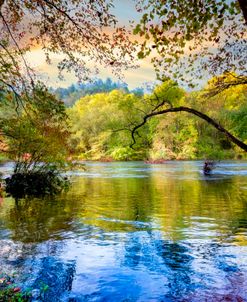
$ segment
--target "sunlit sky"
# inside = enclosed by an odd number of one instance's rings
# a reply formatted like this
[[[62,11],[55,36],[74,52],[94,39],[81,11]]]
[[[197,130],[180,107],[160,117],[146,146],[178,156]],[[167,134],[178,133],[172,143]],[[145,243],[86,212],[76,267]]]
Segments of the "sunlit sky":
[[[64,80],[58,79],[58,74],[57,63],[62,59],[62,55],[52,54],[51,55],[52,64],[48,65],[45,60],[45,56],[41,49],[34,49],[29,53],[27,55],[27,59],[32,66],[42,75],[42,80],[46,82],[49,86],[56,87],[66,87],[78,81],[76,77],[71,73],[64,73]],[[150,59],[145,59],[137,62],[140,67],[137,69],[130,69],[127,71],[123,72],[124,77],[123,81],[127,83],[130,89],[143,86],[146,83],[155,81],[156,77],[152,64],[150,63]],[[135,9],[133,1],[129,0],[115,0],[115,7],[112,12],[116,15],[120,25],[124,25],[129,26],[129,20],[138,20],[139,17]],[[118,81],[119,79],[114,76],[109,69],[104,68],[100,66],[97,66],[100,71],[96,78],[106,79],[107,77],[111,77],[112,79]],[[91,75],[94,77],[94,74]]]

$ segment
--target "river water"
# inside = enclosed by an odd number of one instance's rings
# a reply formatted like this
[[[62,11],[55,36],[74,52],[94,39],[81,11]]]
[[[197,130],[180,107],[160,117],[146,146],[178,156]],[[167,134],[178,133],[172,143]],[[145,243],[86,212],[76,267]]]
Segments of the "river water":
[[[59,196],[42,199],[24,199],[17,202],[10,196],[0,200],[0,267],[2,272],[10,274],[15,272],[16,280],[24,289],[33,288],[40,290],[38,301],[160,301],[209,301],[247,301],[247,161],[229,161],[219,162],[212,176],[204,176],[201,171],[203,163],[199,161],[191,162],[169,162],[159,165],[152,165],[139,162],[96,163],[88,162],[85,171],[76,171],[69,173],[72,184],[69,191]],[[5,164],[0,169],[6,175],[11,171],[11,164]]]

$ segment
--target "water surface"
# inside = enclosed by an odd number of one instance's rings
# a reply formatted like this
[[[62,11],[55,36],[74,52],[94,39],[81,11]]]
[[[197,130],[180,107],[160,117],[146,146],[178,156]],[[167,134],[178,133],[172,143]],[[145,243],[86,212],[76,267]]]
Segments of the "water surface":
[[[87,163],[87,171],[74,171],[69,173],[72,183],[70,191],[57,197],[41,199],[24,199],[17,201],[9,197],[0,200],[0,263],[1,271],[8,273],[16,272],[17,280],[24,288],[41,288],[45,285],[50,286],[43,301],[208,301],[247,301],[247,162],[230,161],[226,162],[219,162],[212,176],[206,177],[201,173],[203,162],[195,162],[170,162],[160,165],[150,165],[139,162],[117,163]],[[11,165],[7,164],[0,169],[7,175],[11,170]]]

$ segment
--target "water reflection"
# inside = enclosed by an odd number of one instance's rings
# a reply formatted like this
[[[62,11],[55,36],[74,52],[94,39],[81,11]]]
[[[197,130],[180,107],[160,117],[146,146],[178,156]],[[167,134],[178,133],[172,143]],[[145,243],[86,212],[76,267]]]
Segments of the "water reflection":
[[[57,301],[222,301],[247,300],[247,216],[246,163],[228,162],[223,164],[212,177],[204,177],[200,171],[202,163],[194,162],[171,162],[166,165],[147,165],[140,163],[90,163],[86,172],[71,173],[73,184],[69,192],[55,198],[35,199],[23,199],[16,202],[11,198],[5,198],[0,205],[0,265],[4,271],[18,270],[20,276],[19,280],[27,286],[39,287],[44,278],[50,287],[45,302],[54,301],[55,288]]]
[[[74,229],[73,223],[76,211],[75,205],[67,200],[42,200],[38,199],[28,200],[19,200],[17,203],[7,198],[4,203],[8,203],[8,209],[3,218],[3,220],[7,229],[11,230],[11,239],[21,241],[26,243],[35,242],[39,242],[47,240],[52,237],[55,239],[62,239],[64,234]]]

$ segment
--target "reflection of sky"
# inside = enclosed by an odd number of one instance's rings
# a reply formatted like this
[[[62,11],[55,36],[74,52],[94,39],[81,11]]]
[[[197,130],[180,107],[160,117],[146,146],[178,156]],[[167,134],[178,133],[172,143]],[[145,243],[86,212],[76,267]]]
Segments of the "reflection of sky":
[[[18,274],[28,282],[42,277],[50,289],[57,292],[57,297],[64,292],[64,280],[71,282],[71,301],[172,301],[176,302],[235,301],[246,301],[247,277],[247,231],[246,192],[240,188],[246,185],[246,173],[247,162],[239,161],[230,161],[220,162],[215,173],[216,177],[205,177],[199,173],[202,166],[202,161],[188,162],[179,162],[169,161],[161,165],[150,165],[139,162],[109,163],[87,162],[87,170],[77,177],[70,191],[53,199],[37,200],[24,200],[16,203],[8,197],[0,207],[0,267],[5,271],[13,271],[17,269]],[[4,174],[10,172],[11,166],[6,163],[0,169]],[[91,174],[91,178],[85,177],[84,173]],[[36,231],[40,231],[40,237],[36,236]],[[54,302],[53,298],[44,301]],[[147,177],[139,178],[140,174]],[[127,179],[126,175],[134,177]],[[245,171],[242,175],[237,173]]]

